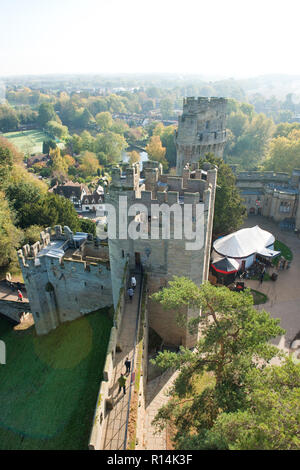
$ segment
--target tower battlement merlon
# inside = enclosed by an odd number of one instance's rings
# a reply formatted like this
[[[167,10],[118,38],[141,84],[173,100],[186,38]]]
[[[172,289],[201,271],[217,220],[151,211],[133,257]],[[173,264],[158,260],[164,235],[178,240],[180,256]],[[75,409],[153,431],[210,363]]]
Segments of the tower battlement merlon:
[[[226,98],[220,97],[197,97],[199,98],[193,97],[188,97],[183,99],[183,114],[190,113],[195,113],[202,112],[209,109],[214,108],[219,108],[221,111],[226,112],[227,102]]]
[[[119,188],[127,188],[138,189],[140,180],[140,168],[139,163],[131,164],[128,163],[112,168],[111,176],[112,176],[111,186]]]

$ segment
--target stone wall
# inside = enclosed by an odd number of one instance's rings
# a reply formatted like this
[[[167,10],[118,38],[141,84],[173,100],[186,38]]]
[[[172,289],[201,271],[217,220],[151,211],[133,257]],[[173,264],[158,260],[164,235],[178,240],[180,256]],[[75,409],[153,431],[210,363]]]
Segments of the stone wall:
[[[103,373],[103,381],[101,382],[96,404],[91,433],[88,446],[90,450],[102,450],[104,443],[104,434],[107,423],[108,409],[113,405],[111,396],[110,395],[110,390],[113,383],[114,375],[114,365],[116,350],[118,343],[119,332],[122,324],[125,304],[126,289],[121,289],[113,320],[114,325],[111,331],[110,338],[107,350],[105,363]],[[125,264],[123,271],[123,280],[125,286],[127,284],[129,275],[128,264]]]
[[[5,300],[0,300],[0,313],[14,322],[19,323],[20,319],[20,315],[24,312],[29,313],[27,312],[31,312],[29,303],[25,302],[21,302]]]
[[[36,330],[39,335],[46,334],[51,330],[56,328],[60,323],[73,320],[98,309],[113,305],[112,287],[108,248],[100,246],[98,242],[92,240],[87,240],[79,246],[70,229],[66,226],[63,233],[60,226],[57,226],[54,238],[50,240],[50,230],[41,233],[41,241],[31,246],[25,246],[18,253],[23,276],[35,323]]]
[[[117,176],[121,177],[120,171],[114,175],[114,185],[110,188],[107,201],[115,207],[117,215],[119,212],[119,195],[127,199],[127,208],[136,203],[142,203],[148,210],[148,215],[152,215],[152,206],[164,203],[170,206],[181,201],[180,208],[185,208],[184,203],[193,204],[192,224],[195,231],[195,217],[196,205],[203,207],[203,217],[201,221],[202,236],[202,244],[194,250],[187,246],[188,242],[183,233],[183,218],[181,225],[175,225],[171,218],[169,237],[163,237],[161,232],[158,239],[151,238],[151,230],[148,226],[148,238],[139,237],[134,240],[126,235],[119,238],[119,221],[117,217],[117,239],[109,239],[109,247],[110,261],[113,284],[114,305],[116,306],[120,290],[123,285],[122,276],[123,276],[122,265],[127,258],[130,269],[134,270],[140,263],[148,277],[148,283],[151,293],[158,290],[161,286],[166,285],[175,275],[188,277],[198,285],[207,280],[208,272],[213,219],[217,169],[211,169],[207,168],[205,172],[207,180],[177,177],[170,177],[166,175],[160,175],[160,181],[166,183],[169,189],[176,189],[176,191],[158,191],[154,193],[150,191],[141,191],[139,195],[137,189],[124,185],[128,178],[123,175],[122,182],[118,182]],[[182,344],[190,347],[194,338],[190,338],[185,328],[179,328],[173,313],[160,311],[159,307],[149,302],[149,318],[150,326],[163,338],[166,343],[178,346]],[[182,231],[181,237],[175,237],[175,229]],[[133,217],[128,217],[125,226],[133,222]],[[201,170],[197,169],[199,175]],[[186,192],[188,187],[190,192]]]

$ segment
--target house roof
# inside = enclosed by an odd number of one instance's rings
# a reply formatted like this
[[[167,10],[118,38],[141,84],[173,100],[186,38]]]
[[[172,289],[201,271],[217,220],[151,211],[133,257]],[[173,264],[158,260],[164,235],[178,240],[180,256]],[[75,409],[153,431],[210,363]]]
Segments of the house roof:
[[[103,196],[101,195],[96,192],[90,195],[86,195],[83,197],[82,204],[101,204],[103,201]]]
[[[254,226],[254,227],[242,229],[219,239],[214,242],[213,247],[218,254],[232,258],[245,258],[253,254],[262,252],[267,247],[273,245],[275,238],[272,234],[262,229],[258,226]]]
[[[83,190],[87,193],[88,193],[88,188],[83,184],[78,183],[76,182],[68,181],[61,185],[57,185],[57,186],[53,188],[54,193],[60,195],[65,196],[63,197],[70,198],[71,196],[75,196],[79,199],[81,199]]]

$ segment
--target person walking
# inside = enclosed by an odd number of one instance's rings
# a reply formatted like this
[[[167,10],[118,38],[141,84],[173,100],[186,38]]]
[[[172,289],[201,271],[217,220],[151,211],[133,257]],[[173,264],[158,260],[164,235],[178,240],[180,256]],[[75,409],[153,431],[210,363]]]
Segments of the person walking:
[[[126,393],[126,380],[125,376],[121,373],[121,374],[118,380],[119,387],[118,394],[120,393],[121,389],[123,389],[124,396]]]
[[[131,279],[131,286],[134,290],[136,287],[136,282],[137,284],[135,276],[132,276]]]
[[[18,301],[24,302],[23,301],[23,295],[21,291],[19,289],[18,292]]]
[[[131,365],[131,360],[130,362],[128,357],[127,356],[125,363],[126,371],[126,375],[128,372],[128,374],[130,373]]]
[[[132,302],[132,297],[133,299],[134,292],[132,288],[133,287],[130,287],[127,292],[128,292],[128,297],[129,295],[130,302]]]

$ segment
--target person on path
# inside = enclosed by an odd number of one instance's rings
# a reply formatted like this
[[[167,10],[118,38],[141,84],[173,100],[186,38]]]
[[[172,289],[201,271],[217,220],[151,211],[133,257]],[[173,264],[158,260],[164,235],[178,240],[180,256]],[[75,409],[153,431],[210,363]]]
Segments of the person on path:
[[[18,301],[24,302],[23,301],[23,295],[21,291],[19,289],[18,292]]]
[[[131,302],[134,294],[134,292],[131,286],[128,290],[128,295]]]
[[[131,279],[131,286],[134,290],[136,287],[136,280],[135,276],[132,276]]]
[[[130,362],[128,357],[127,356],[125,363],[126,371],[126,375],[128,372],[128,374],[130,373],[131,365],[131,360]]]
[[[125,396],[126,392],[126,380],[125,376],[121,373],[121,374],[118,380],[119,388],[118,393],[118,395],[123,387],[123,392]]]

